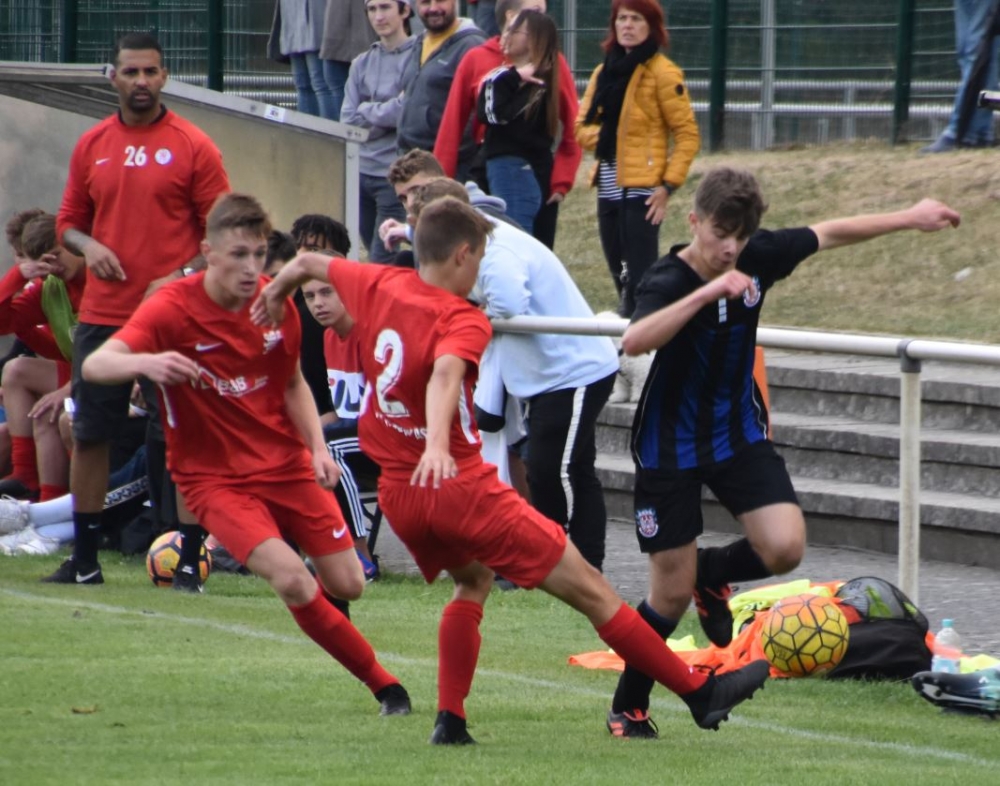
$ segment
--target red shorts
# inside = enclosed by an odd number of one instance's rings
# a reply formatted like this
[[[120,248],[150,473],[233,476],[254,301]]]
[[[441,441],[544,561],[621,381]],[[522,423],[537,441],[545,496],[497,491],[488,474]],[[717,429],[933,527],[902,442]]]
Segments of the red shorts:
[[[353,539],[332,493],[320,487],[315,480],[289,480],[234,482],[224,483],[214,479],[197,482],[177,480],[177,485],[188,507],[203,527],[218,540],[239,561],[244,564],[254,549],[269,538],[289,538],[309,556],[318,557],[354,548]]]
[[[561,527],[534,509],[513,489],[499,480],[494,466],[485,464],[443,483],[440,489],[422,488],[383,476],[379,483],[379,503],[387,521],[412,555],[427,582],[432,582],[442,570],[457,569],[474,562],[480,562],[521,587],[536,588],[559,562],[566,548],[566,535]]]

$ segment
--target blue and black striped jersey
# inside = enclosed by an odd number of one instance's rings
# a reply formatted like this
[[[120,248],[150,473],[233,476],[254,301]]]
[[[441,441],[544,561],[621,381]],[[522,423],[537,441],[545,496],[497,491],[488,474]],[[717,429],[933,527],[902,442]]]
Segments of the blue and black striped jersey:
[[[679,470],[706,467],[731,458],[740,448],[767,438],[768,416],[753,376],[757,325],[766,292],[775,282],[789,275],[799,263],[818,250],[818,238],[810,228],[759,231],[750,238],[735,267],[755,279],[759,296],[716,301],[703,307],[669,342],[657,351],[635,414],[632,433],[632,453],[637,466],[647,469]],[[684,298],[706,283],[678,254],[685,246],[675,246],[649,269],[638,288],[633,322]]]

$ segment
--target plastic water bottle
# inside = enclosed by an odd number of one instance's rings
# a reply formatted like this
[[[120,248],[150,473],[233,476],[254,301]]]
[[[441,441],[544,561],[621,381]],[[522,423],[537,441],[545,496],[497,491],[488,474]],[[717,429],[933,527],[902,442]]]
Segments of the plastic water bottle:
[[[960,659],[962,655],[960,636],[953,626],[953,619],[943,619],[941,629],[935,636],[931,666],[931,671],[950,673],[956,674],[960,672]]]

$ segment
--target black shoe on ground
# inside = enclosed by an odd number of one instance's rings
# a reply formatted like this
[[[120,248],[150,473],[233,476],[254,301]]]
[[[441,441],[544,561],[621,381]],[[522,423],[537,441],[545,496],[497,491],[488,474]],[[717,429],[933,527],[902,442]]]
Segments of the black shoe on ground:
[[[430,740],[431,745],[463,745],[476,744],[475,740],[469,735],[466,725],[466,720],[448,711],[439,711]]]
[[[653,739],[658,738],[658,728],[649,716],[648,711],[635,710],[631,712],[625,711],[621,713],[608,712],[607,721],[607,728],[612,735],[617,737]]]
[[[63,562],[55,572],[41,579],[45,583],[94,585],[103,584],[104,581],[100,565],[96,563],[88,566],[78,564],[75,558],[71,556]]]
[[[915,674],[911,679],[911,684],[921,697],[941,708],[950,711],[988,715],[995,718],[1000,714],[1000,668],[987,668],[976,672],[956,674],[943,672],[925,671]]]
[[[30,488],[23,483],[20,479],[11,476],[0,480],[0,497],[8,497],[15,500],[20,500],[37,501],[39,496],[39,490]]]
[[[696,583],[693,595],[701,626],[706,635],[713,644],[719,647],[726,647],[732,642],[734,618],[728,604],[728,599],[732,593],[731,587],[727,584],[719,586],[710,587],[700,583]]]
[[[401,684],[396,683],[388,686],[379,691],[374,695],[380,704],[380,716],[407,715],[411,713],[411,702],[408,693]]]
[[[200,578],[199,569],[193,566],[187,565],[182,565],[177,568],[172,579],[172,589],[178,591],[195,594],[203,593],[204,589],[203,584]]]
[[[719,724],[727,719],[731,710],[740,703],[751,698],[756,691],[762,688],[769,675],[770,666],[766,660],[757,660],[738,670],[719,675],[712,673],[702,687],[691,693],[680,696],[688,706],[695,721],[700,728],[718,730]]]

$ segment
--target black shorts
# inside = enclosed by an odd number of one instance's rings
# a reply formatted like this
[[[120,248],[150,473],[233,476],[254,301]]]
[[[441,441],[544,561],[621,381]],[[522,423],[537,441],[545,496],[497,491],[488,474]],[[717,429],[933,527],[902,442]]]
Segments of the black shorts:
[[[132,382],[113,385],[105,385],[87,382],[82,379],[81,370],[84,360],[117,331],[119,327],[79,323],[74,334],[72,381],[72,396],[75,408],[73,416],[73,438],[79,442],[100,443],[110,442],[121,434],[128,418],[130,397],[133,386]]]
[[[377,486],[380,469],[374,461],[360,450],[356,429],[332,429],[328,427],[324,432],[330,454],[341,470],[341,478],[333,490],[344,518],[350,526],[355,539],[366,537],[370,534],[366,506],[374,504],[377,497]]]
[[[731,458],[707,468],[684,470],[655,470],[637,469],[634,496],[636,534],[642,553],[654,553],[683,546],[693,541],[703,532],[702,503],[702,487],[707,486],[721,503],[734,517],[772,504],[787,503],[799,504],[783,459],[775,450],[771,441],[761,441],[745,447]]]

